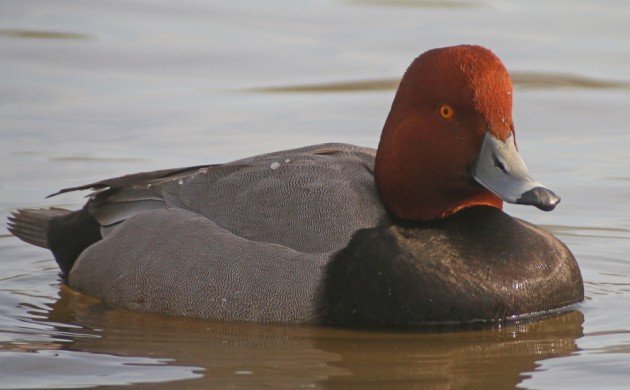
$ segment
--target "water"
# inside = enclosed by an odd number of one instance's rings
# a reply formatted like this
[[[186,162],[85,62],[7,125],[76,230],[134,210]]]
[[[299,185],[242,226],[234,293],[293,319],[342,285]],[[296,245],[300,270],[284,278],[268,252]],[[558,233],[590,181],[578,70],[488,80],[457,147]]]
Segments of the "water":
[[[217,323],[111,310],[60,285],[51,253],[23,244],[0,227],[0,387],[81,387],[138,383],[154,387],[183,386],[385,387],[568,388],[625,388],[630,378],[630,315],[628,309],[630,290],[630,137],[629,4],[618,1],[505,1],[341,0],[325,2],[274,1],[245,3],[200,1],[98,2],[4,0],[0,7],[0,219],[4,221],[11,209],[30,206],[78,207],[84,201],[79,193],[42,199],[61,188],[136,171],[220,162],[296,146],[333,141],[375,146],[393,95],[393,87],[413,57],[429,48],[460,43],[478,43],[493,49],[503,60],[515,79],[515,118],[519,148],[533,175],[564,198],[552,214],[510,205],[506,211],[550,229],[573,250],[585,278],[586,301],[563,315],[492,329],[412,333],[360,332],[307,327]]]

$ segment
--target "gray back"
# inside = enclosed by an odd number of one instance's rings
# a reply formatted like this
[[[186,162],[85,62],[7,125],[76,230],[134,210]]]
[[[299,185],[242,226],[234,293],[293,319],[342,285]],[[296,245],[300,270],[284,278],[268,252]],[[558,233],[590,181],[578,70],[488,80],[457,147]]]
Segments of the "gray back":
[[[340,144],[325,144],[253,157],[222,165],[180,170],[165,177],[133,183],[133,175],[124,179],[129,185],[114,192],[94,196],[89,209],[103,227],[104,238],[84,251],[73,268],[69,280],[72,287],[110,303],[138,310],[221,319],[266,322],[314,322],[317,291],[331,253],[344,247],[356,230],[374,226],[385,221],[386,215],[375,188],[373,174],[374,149]]]

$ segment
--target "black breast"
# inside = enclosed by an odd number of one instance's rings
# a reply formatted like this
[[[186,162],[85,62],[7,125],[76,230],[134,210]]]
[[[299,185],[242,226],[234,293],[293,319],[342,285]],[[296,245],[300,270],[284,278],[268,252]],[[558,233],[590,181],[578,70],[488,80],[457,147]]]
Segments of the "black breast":
[[[567,306],[583,300],[583,282],[577,263],[568,248],[551,234],[531,224],[511,217],[499,210],[487,207],[474,207],[441,221],[428,223],[399,223],[358,231],[345,249],[338,252],[331,261],[322,284],[319,311],[322,322],[329,325],[382,327],[415,325],[427,322],[447,322],[498,321],[514,316],[547,311]]]

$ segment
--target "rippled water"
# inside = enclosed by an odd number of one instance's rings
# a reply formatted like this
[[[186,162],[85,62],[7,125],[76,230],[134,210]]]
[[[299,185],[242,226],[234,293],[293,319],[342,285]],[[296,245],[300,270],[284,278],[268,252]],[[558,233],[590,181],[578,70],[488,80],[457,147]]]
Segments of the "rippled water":
[[[80,387],[137,383],[167,387],[175,380],[180,385],[320,387],[429,387],[624,388],[630,381],[630,131],[630,39],[630,4],[617,1],[421,1],[341,0],[325,2],[275,1],[244,3],[200,1],[98,2],[4,0],[0,10],[0,220],[17,207],[50,205],[76,208],[84,201],[77,193],[46,200],[42,197],[61,188],[136,171],[219,162],[300,145],[336,141],[375,147],[399,77],[414,56],[429,48],[459,43],[478,43],[490,47],[504,60],[515,80],[515,118],[520,149],[533,174],[563,196],[563,202],[553,214],[511,205],[507,212],[547,227],[569,245],[581,265],[586,287],[586,302],[558,316],[492,329],[411,333],[361,332],[306,327],[216,323],[111,310],[60,285],[51,253],[20,242],[0,226],[0,387]]]

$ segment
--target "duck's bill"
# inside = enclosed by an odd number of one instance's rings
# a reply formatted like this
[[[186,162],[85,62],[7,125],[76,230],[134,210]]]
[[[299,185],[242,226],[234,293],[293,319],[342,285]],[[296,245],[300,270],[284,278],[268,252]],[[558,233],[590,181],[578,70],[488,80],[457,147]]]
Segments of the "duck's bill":
[[[542,210],[549,211],[553,210],[560,201],[560,197],[540,183],[530,178],[527,168],[516,148],[513,134],[504,142],[487,132],[484,137],[479,155],[472,168],[472,175],[477,182],[507,202],[517,204],[532,205]]]

